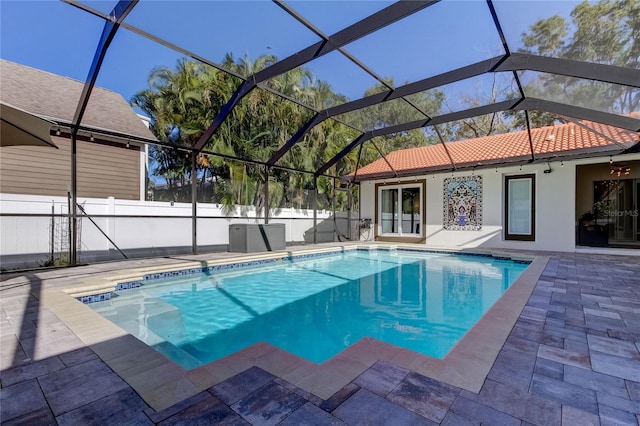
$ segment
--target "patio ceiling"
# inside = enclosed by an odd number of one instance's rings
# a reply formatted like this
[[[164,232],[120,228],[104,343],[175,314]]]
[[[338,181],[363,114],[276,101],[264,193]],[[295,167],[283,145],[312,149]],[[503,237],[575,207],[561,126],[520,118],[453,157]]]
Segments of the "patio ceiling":
[[[603,105],[594,97],[572,98],[562,93],[550,93],[535,83],[538,76],[564,76],[568,82],[614,88],[621,87],[637,99],[640,95],[640,74],[637,57],[621,65],[580,61],[579,54],[558,56],[524,52],[520,37],[531,25],[517,8],[524,7],[525,2],[481,1],[466,2],[417,0],[390,2],[266,2],[168,2],[120,1],[111,9],[100,3],[62,0],[102,22],[103,27],[72,125],[76,132],[81,129],[84,110],[106,60],[115,55],[124,55],[124,38],[115,49],[111,44],[123,31],[148,42],[149,50],[160,48],[211,66],[242,81],[220,110],[213,111],[210,123],[193,148],[197,151],[207,150],[207,145],[227,120],[233,120],[233,110],[253,91],[265,90],[308,111],[311,118],[273,152],[267,160],[258,163],[277,168],[280,160],[316,126],[329,119],[360,134],[345,142],[337,154],[313,172],[323,176],[343,157],[366,142],[371,142],[384,158],[384,153],[373,142],[373,138],[418,129],[431,129],[445,148],[447,142],[438,129],[438,125],[506,111],[523,113],[527,128],[532,126],[529,111],[549,112],[565,120],[583,120],[605,124],[640,133],[640,119],[631,116],[634,106]],[[346,93],[343,101],[319,109],[293,94],[282,94],[269,83],[272,79],[303,66],[307,67],[337,90],[354,90],[355,95]],[[282,58],[257,72],[242,74],[223,65],[222,52],[270,54],[274,49]],[[362,117],[399,107],[412,112],[385,124],[363,122]],[[542,19],[558,15],[570,19],[568,9],[552,1],[534,6]],[[443,95],[446,108],[432,111],[415,100],[434,92]],[[225,25],[221,20],[234,22],[238,30],[232,33],[218,32],[216,27]],[[176,8],[184,9],[194,19],[183,23]],[[210,45],[192,43],[194,37],[211,39]],[[144,18],[151,14],[165,16],[163,23]],[[491,85],[490,95],[479,94],[478,87]],[[147,73],[158,63],[144,63]],[[375,93],[363,89],[377,87]]]

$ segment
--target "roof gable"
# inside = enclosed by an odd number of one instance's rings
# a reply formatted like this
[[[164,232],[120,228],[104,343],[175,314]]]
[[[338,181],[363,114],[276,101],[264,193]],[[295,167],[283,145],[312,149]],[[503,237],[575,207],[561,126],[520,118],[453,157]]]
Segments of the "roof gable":
[[[83,82],[5,60],[0,58],[0,84],[2,88],[0,95],[2,101],[24,110],[32,114],[54,121],[68,123],[72,122],[84,86]],[[92,92],[81,125],[99,130],[103,130],[120,133],[151,140],[156,139],[121,95],[112,91],[95,86]]]

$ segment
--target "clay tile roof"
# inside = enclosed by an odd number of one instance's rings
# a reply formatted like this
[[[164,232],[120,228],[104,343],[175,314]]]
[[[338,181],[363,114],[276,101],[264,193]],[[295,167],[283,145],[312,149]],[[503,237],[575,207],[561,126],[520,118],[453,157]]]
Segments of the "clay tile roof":
[[[84,86],[83,82],[5,60],[0,58],[0,97],[2,101],[38,116],[58,122],[71,123]],[[123,97],[118,93],[96,86],[93,90],[82,122],[83,126],[120,133],[152,140],[157,140],[154,136]]]
[[[579,124],[571,122],[570,123],[531,129],[534,152],[537,158],[568,157],[581,154],[619,152],[621,148],[629,149],[640,142],[640,134],[611,126],[593,122],[583,122]],[[447,149],[457,167],[465,166],[469,167],[504,163],[531,159],[531,153],[528,132],[524,130],[504,134],[500,134],[446,143]],[[442,144],[432,145],[395,151],[386,155],[387,159],[397,173],[404,175],[418,174],[425,171],[447,169],[451,167],[451,162]],[[366,178],[393,177],[393,172],[383,158],[360,168],[357,172],[358,181]],[[640,113],[634,113],[630,116],[640,116]]]

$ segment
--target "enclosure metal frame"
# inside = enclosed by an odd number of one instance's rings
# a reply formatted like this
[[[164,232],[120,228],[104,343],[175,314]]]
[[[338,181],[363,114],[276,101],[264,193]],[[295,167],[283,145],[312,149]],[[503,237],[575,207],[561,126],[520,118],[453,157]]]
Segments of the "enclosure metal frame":
[[[104,19],[105,23],[71,126],[72,154],[72,183],[73,211],[69,214],[75,225],[78,215],[76,206],[77,196],[76,139],[87,104],[105,56],[116,33],[121,26],[146,38],[243,80],[239,87],[215,117],[193,148],[179,147],[191,154],[194,169],[197,154],[204,151],[206,145],[240,100],[258,86],[313,111],[313,109],[262,84],[268,80],[338,49],[365,72],[371,75],[389,90],[319,111],[306,123],[265,163],[265,187],[268,187],[269,170],[277,166],[277,162],[315,126],[328,119],[335,119],[338,115],[389,101],[465,79],[489,73],[512,72],[518,87],[521,97],[432,117],[420,110],[426,119],[373,130],[355,129],[362,132],[341,151],[314,172],[314,182],[356,147],[370,140],[386,162],[385,156],[371,140],[376,137],[432,126],[446,149],[445,142],[437,129],[437,125],[481,115],[506,111],[524,111],[529,137],[531,162],[536,161],[530,134],[529,111],[536,110],[555,114],[572,119],[588,120],[640,133],[640,119],[527,96],[520,83],[517,71],[535,71],[640,88],[640,70],[636,69],[520,53],[511,53],[492,0],[486,0],[497,32],[502,42],[504,54],[412,83],[393,88],[359,61],[342,49],[345,45],[437,3],[439,0],[400,0],[330,36],[324,34],[283,2],[274,0],[279,7],[321,38],[321,40],[247,77],[234,73],[191,52],[124,22],[127,16],[137,4],[139,0],[120,0],[108,15],[75,0],[62,1]],[[197,253],[197,221],[196,196],[192,193],[193,253]],[[76,226],[74,226],[72,264],[77,262],[77,243]],[[453,171],[459,168],[447,151]],[[268,209],[265,205],[265,223],[268,222]],[[391,164],[387,161],[392,173],[397,176]],[[240,161],[256,162],[251,159],[236,159]],[[291,170],[309,174],[306,170]]]

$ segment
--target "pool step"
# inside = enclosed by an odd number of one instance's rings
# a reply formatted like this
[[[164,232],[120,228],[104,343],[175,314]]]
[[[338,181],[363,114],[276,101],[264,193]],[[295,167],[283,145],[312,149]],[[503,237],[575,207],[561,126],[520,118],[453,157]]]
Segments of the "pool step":
[[[110,280],[105,279],[99,280],[93,278],[90,283],[85,283],[77,285],[72,288],[63,289],[64,292],[71,296],[75,298],[80,298],[86,296],[90,296],[102,294],[113,293],[115,290],[116,283]]]

